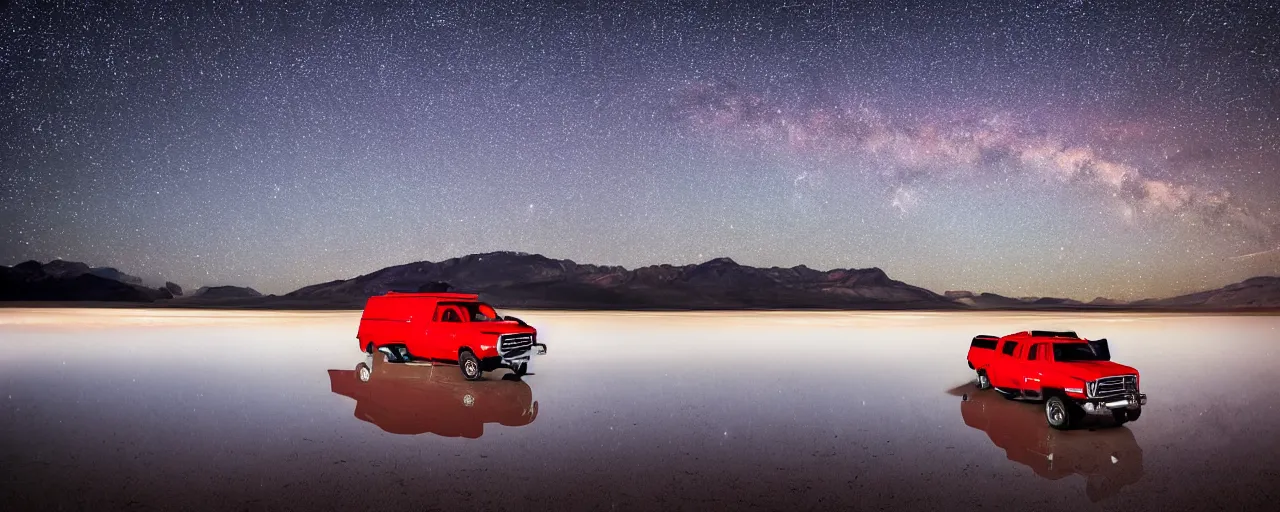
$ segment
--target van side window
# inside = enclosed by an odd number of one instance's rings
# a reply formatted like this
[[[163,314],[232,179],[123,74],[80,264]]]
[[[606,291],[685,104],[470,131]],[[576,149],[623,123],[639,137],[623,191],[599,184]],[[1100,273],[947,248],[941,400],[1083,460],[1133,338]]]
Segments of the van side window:
[[[1014,351],[1018,344],[1019,343],[1014,341],[1010,341],[1005,343],[1005,344],[1002,348],[1001,352],[1006,355],[1013,355]]]
[[[458,314],[455,308],[448,307],[443,310],[440,319],[441,322],[461,322],[461,319]]]

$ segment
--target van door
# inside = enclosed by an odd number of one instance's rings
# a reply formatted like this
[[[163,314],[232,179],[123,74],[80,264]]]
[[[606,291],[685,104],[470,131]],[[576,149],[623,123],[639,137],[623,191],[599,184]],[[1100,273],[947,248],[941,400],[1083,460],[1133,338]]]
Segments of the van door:
[[[425,337],[427,357],[434,360],[449,361],[456,361],[457,357],[458,341],[457,341],[463,322],[462,313],[458,307],[451,305],[439,305],[433,317],[434,321]]]

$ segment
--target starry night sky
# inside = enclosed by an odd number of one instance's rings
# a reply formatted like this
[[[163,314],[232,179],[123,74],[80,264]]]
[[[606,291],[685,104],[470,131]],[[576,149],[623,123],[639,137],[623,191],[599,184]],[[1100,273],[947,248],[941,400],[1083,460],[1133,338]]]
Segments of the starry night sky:
[[[1280,7],[1273,3],[1063,1],[1014,3],[926,2],[667,2],[663,3],[468,2],[362,3],[358,2],[0,2],[0,263],[67,258],[190,286],[237,283],[276,293],[401,263],[509,249],[603,265],[693,264],[722,255],[755,266],[881,267],[896,279],[940,291],[958,289],[1022,295],[1134,299],[1198,290],[1280,270]]]

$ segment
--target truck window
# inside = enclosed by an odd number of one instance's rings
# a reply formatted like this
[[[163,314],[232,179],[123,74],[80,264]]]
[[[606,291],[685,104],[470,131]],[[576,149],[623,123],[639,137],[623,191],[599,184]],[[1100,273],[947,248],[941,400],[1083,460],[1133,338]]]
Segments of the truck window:
[[[998,339],[990,338],[979,338],[975,337],[971,343],[971,347],[981,349],[994,350],[997,345]]]
[[[1003,354],[1013,356],[1014,351],[1018,344],[1019,343],[1014,341],[1006,342],[1001,351]]]
[[[1042,346],[1041,344],[1036,344],[1038,345],[1033,345],[1030,349],[1028,353],[1027,360],[1032,361],[1037,360],[1037,356]]]
[[[1082,361],[1103,361],[1108,359],[1096,353],[1093,348],[1087,343],[1055,343],[1053,346],[1053,356],[1055,361],[1059,362]]]

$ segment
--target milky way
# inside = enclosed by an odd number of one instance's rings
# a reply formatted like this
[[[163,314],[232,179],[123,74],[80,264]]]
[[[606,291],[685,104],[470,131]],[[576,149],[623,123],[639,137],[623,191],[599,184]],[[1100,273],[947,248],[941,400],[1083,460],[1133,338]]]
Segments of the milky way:
[[[936,290],[965,289],[1014,295],[1132,298],[1166,296],[1280,271],[1280,6],[1261,2],[1031,2],[1021,6],[970,3],[682,2],[591,6],[565,3],[455,2],[364,5],[359,2],[16,3],[0,8],[0,263],[66,258],[187,285],[240,284],[278,293],[391,265],[492,250],[517,250],[599,264],[695,263],[723,255],[755,266],[883,267],[892,277]]]

